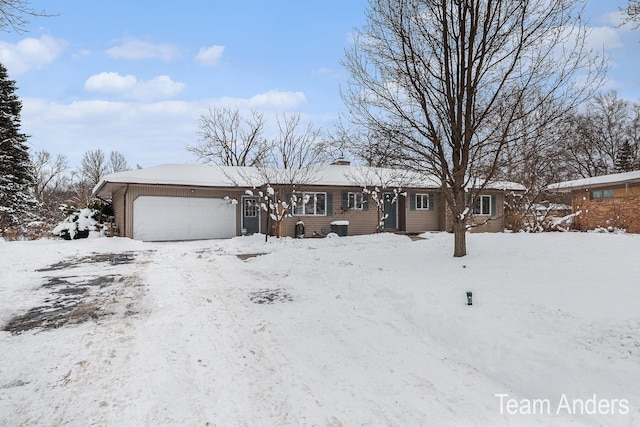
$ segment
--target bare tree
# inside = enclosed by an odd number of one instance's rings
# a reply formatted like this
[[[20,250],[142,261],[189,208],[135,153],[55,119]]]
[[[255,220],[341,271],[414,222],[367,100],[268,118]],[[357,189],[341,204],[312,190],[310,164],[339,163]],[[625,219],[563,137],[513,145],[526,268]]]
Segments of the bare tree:
[[[19,34],[24,33],[26,25],[30,22],[27,19],[28,16],[35,17],[45,17],[52,16],[43,11],[39,12],[33,9],[28,1],[24,0],[2,0],[0,3],[0,31],[7,32],[14,31]]]
[[[72,173],[71,193],[73,193],[70,202],[77,206],[88,206],[92,201],[91,194],[93,189],[100,181],[103,177],[109,173],[120,172],[129,170],[128,164],[124,156],[120,153],[116,151],[111,152],[108,161],[102,149],[99,149],[86,151],[82,157],[80,167]]]
[[[624,23],[632,23],[636,29],[640,26],[640,0],[628,0],[628,3],[626,7],[621,9],[624,15]]]
[[[207,114],[201,115],[199,122],[199,130],[200,142],[196,145],[187,146],[187,150],[196,155],[200,162],[228,166],[254,166],[262,164],[270,148],[263,136],[265,121],[263,114],[252,109],[251,117],[247,119],[241,116],[239,109],[221,108],[209,108]]]
[[[240,169],[233,172],[234,176],[227,175],[229,181],[235,185],[246,185],[246,183],[260,183],[251,185],[256,188],[261,201],[260,208],[268,214],[268,226],[277,237],[281,237],[283,220],[292,216],[292,212],[307,202],[303,198],[298,196],[302,187],[313,182],[327,157],[325,142],[320,140],[320,130],[316,128],[310,123],[302,124],[300,114],[283,114],[277,117],[278,135],[269,143],[260,143],[260,160],[249,164],[235,161],[224,165],[233,166],[255,166],[255,169]],[[265,123],[260,115],[261,126]],[[227,156],[233,159],[237,157]],[[244,152],[251,152],[245,149]]]
[[[111,151],[109,159],[108,171],[111,173],[121,172],[131,170],[126,159],[122,154],[116,151]]]
[[[34,194],[37,200],[46,206],[51,196],[64,191],[68,185],[68,179],[67,174],[69,167],[66,157],[62,155],[58,155],[54,158],[48,151],[44,150],[34,153],[33,158],[35,182],[34,183]]]
[[[436,175],[440,179],[443,194],[452,215],[454,234],[454,257],[466,255],[466,223],[479,194],[494,177],[504,148],[515,141],[513,124],[538,110],[536,103],[522,103],[523,99],[553,100],[559,109],[542,118],[529,132],[558,118],[590,94],[590,88],[601,81],[604,65],[598,54],[587,49],[584,42],[588,31],[581,19],[580,2],[572,0],[371,0],[366,23],[359,31],[352,47],[347,51],[343,62],[351,76],[349,88],[343,95],[356,125],[388,137],[390,143],[406,159],[405,166]]]
[[[356,126],[349,126],[340,120],[334,124],[333,132],[330,136],[330,144],[333,149],[340,151],[340,158],[350,154],[353,158],[360,160],[364,165],[371,167],[398,167],[403,165],[403,160],[402,153],[388,142],[393,139],[388,133],[396,133],[391,129],[382,132],[378,129],[372,130]]]
[[[640,105],[618,98],[615,90],[596,95],[587,106],[586,111],[572,114],[566,121],[566,130],[561,140],[563,151],[560,158],[574,177],[590,177],[614,173],[616,161],[620,154],[625,142],[629,141],[631,151],[630,155],[634,159],[638,159],[638,147],[640,143]]]
[[[87,181],[88,184],[94,186],[98,184],[103,176],[107,174],[109,170],[109,167],[105,159],[105,155],[103,151],[99,149],[86,151],[81,160],[80,176],[82,177],[82,180]]]
[[[279,131],[278,137],[273,141],[270,155],[267,162],[269,166],[284,169],[301,169],[313,165],[317,165],[326,160],[326,154],[324,150],[324,145],[320,140],[320,129],[314,127],[312,123],[307,123],[306,127],[300,123],[300,114],[295,113],[290,115],[284,114],[276,118]]]
[[[545,118],[553,114],[558,108],[551,100],[544,101],[537,99],[539,93],[532,93],[533,99],[523,99],[522,103],[533,103],[539,107],[530,115],[518,114],[521,119],[513,123],[513,133],[514,142],[505,146],[498,159],[499,165],[494,177],[498,180],[519,182],[527,189],[523,192],[507,193],[503,218],[506,227],[514,231],[542,231],[541,224],[548,219],[538,215],[540,204],[566,202],[555,194],[553,200],[549,200],[550,194],[545,190],[548,184],[574,178],[564,162],[563,147],[565,136],[565,124],[562,120],[546,121]],[[539,127],[540,121],[547,124]],[[517,106],[521,109],[527,107]]]

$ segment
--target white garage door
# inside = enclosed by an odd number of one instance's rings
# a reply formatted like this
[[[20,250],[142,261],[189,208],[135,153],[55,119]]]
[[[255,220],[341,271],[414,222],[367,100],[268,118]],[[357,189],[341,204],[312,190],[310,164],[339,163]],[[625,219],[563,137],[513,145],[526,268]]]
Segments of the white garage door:
[[[236,207],[223,199],[207,198],[141,196],[134,201],[133,212],[133,238],[137,240],[150,241],[189,240],[219,238],[228,238],[236,235]]]

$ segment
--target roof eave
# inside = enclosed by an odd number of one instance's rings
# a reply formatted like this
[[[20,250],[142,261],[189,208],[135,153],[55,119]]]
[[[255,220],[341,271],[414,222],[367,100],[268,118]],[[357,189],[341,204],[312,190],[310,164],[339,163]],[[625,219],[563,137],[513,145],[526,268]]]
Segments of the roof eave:
[[[571,185],[571,184],[559,186],[564,183],[555,183],[550,185],[546,187],[547,190],[557,192],[568,192],[580,190],[587,190],[591,188],[599,188],[614,187],[623,185],[636,184],[640,184],[640,179],[630,179],[624,180],[600,183],[596,182],[595,183],[581,184]]]

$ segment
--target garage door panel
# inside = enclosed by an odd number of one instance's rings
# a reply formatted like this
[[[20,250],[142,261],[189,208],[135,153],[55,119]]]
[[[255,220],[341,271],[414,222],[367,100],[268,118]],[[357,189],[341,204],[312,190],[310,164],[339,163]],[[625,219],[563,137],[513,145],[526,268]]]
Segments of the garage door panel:
[[[223,199],[215,198],[140,196],[134,202],[133,235],[134,239],[148,241],[189,240],[219,238],[228,238],[236,235],[236,207]]]

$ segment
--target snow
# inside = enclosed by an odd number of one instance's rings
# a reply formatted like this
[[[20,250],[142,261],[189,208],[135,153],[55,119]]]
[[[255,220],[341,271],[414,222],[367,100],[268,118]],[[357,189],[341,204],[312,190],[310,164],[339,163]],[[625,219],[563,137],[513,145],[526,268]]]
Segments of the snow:
[[[249,187],[256,188],[268,183],[264,182],[268,176],[273,177],[271,184],[288,184],[295,181],[295,173],[286,170],[270,169],[260,170],[254,167],[239,167],[223,166],[166,164],[147,168],[116,173],[105,176],[96,186],[93,191],[96,195],[109,194],[109,185],[130,183],[222,187]],[[435,189],[440,188],[440,181],[432,175],[394,169],[377,168],[358,166],[336,165],[328,165],[310,169],[304,176],[303,181],[309,185],[343,186],[350,187],[367,186],[420,188]],[[509,182],[496,182],[487,184],[487,189],[504,190],[526,190],[521,184]]]
[[[570,211],[572,208],[572,206],[564,204],[556,203],[541,204],[533,204],[532,207],[536,212],[541,212],[545,213],[551,211]]]
[[[459,218],[460,220],[464,220],[465,218],[468,214],[470,210],[468,206],[463,210],[464,211],[460,213]]]
[[[508,191],[525,191],[528,189],[523,185],[518,183],[507,181],[493,181],[486,184],[485,189],[499,190]]]
[[[551,225],[551,229],[555,229],[561,231],[568,231],[569,227],[572,223],[574,218],[580,215],[583,211],[579,210],[574,213],[569,214],[562,217],[554,219]]]
[[[119,184],[133,183],[140,184],[154,184],[200,186],[225,187],[241,186],[254,188],[263,184],[257,169],[250,167],[240,167],[178,164],[166,164],[152,167],[121,172],[105,175],[95,187],[93,193],[97,195],[103,194],[110,183]]]
[[[554,190],[562,192],[574,189],[594,187],[601,185],[631,183],[640,183],[640,170],[634,171],[600,176],[581,179],[550,184],[547,188],[549,190]]]
[[[100,223],[93,217],[100,212],[88,208],[84,208],[78,210],[71,214],[60,223],[52,230],[52,234],[59,236],[66,233],[72,240],[79,231],[89,231],[89,237],[98,237],[102,234],[99,230]]]
[[[507,181],[491,181],[485,184],[485,181],[477,178],[469,182],[466,188],[467,190],[481,188],[484,184],[484,189],[490,190],[513,191],[526,191],[527,189],[523,184]]]
[[[145,243],[122,238],[105,238],[68,241],[0,242],[0,326],[55,296],[45,284],[58,277],[77,283],[103,277],[125,277],[110,287],[93,286],[90,292],[103,294],[104,316],[52,329],[34,329],[15,334],[0,330],[0,425],[425,425],[452,426],[483,425],[577,425],[640,426],[640,345],[639,274],[640,235],[585,233],[542,233],[468,234],[468,257],[452,258],[453,235],[445,233],[424,233],[421,240],[387,233],[330,239],[264,239],[264,235],[195,242]],[[96,257],[102,254],[135,254],[134,263],[80,262],[79,257]],[[549,410],[527,415],[525,402],[549,402]],[[37,271],[67,259],[72,265],[55,270]],[[255,295],[276,297],[273,304],[256,304]],[[515,399],[519,414],[509,414],[508,399]],[[467,306],[466,291],[473,291],[473,306]],[[573,400],[587,405],[572,413]],[[616,407],[611,415],[602,409]],[[592,412],[592,402],[602,405]]]
[[[349,225],[349,221],[347,220],[337,220],[331,222],[330,225],[341,226],[347,226]]]

